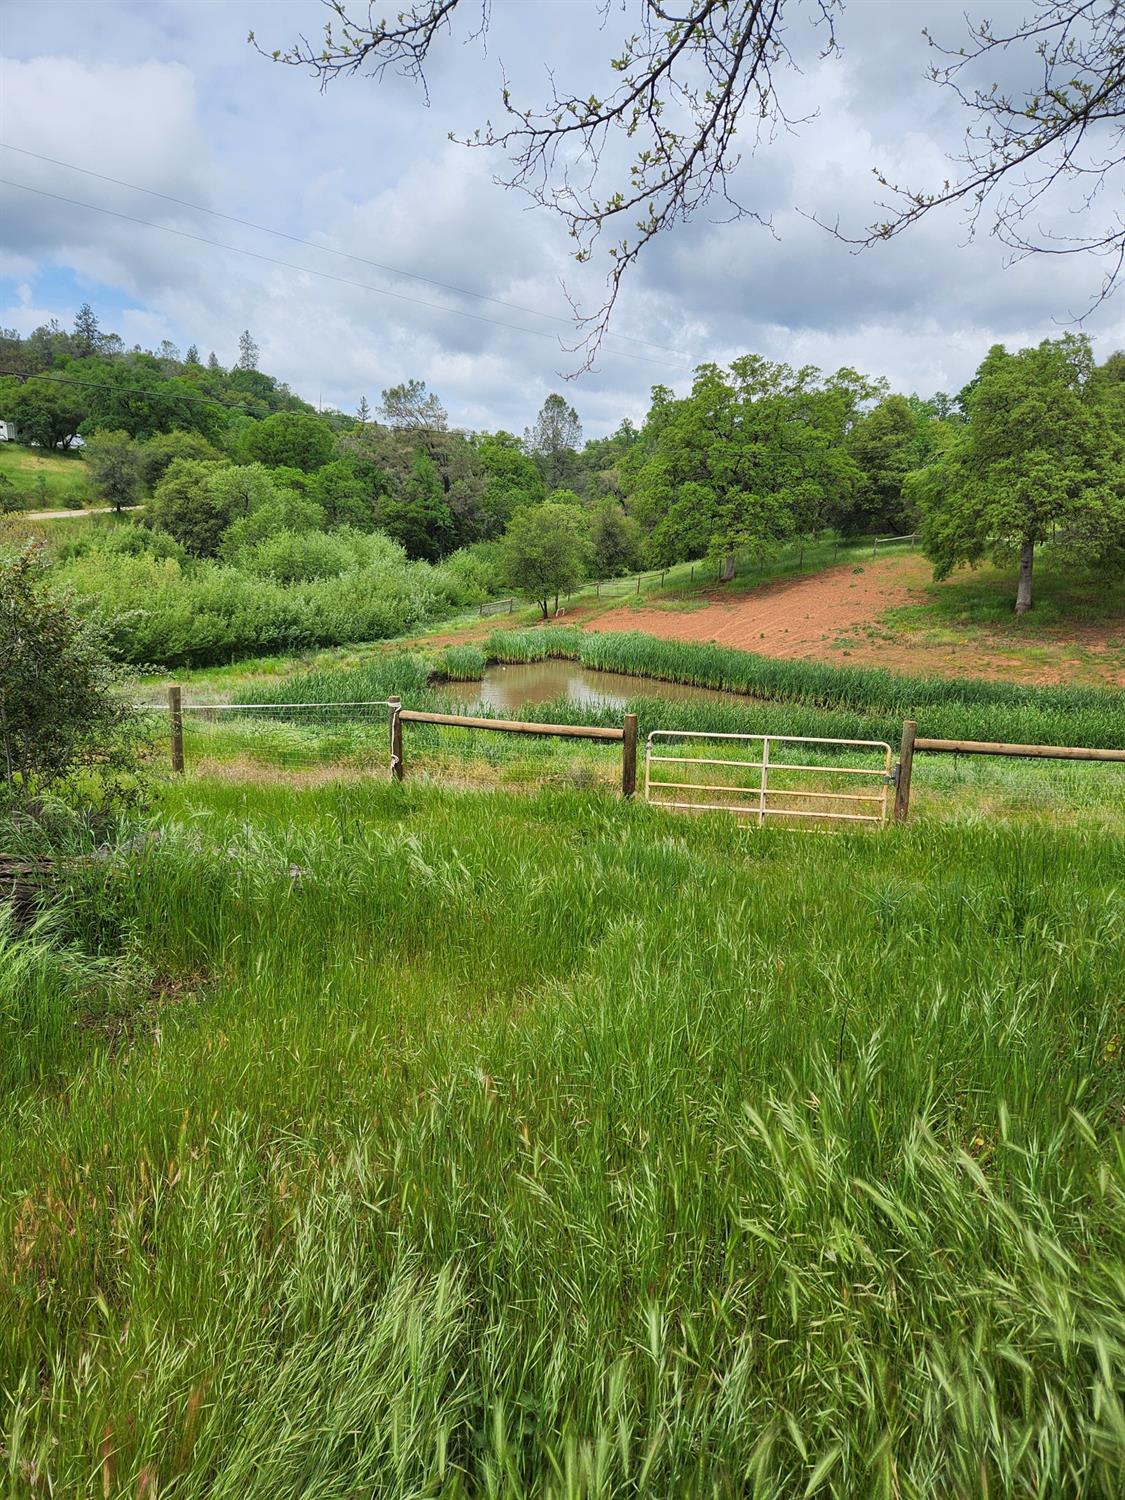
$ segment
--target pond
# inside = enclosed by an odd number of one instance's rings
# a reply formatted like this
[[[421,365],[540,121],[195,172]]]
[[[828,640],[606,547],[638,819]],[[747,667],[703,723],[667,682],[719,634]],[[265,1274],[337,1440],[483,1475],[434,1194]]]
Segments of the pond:
[[[467,708],[476,705],[508,715],[528,704],[537,704],[563,696],[578,704],[622,710],[630,699],[641,697],[661,698],[672,701],[732,702],[732,695],[716,690],[666,682],[635,675],[590,669],[575,661],[552,659],[532,663],[488,666],[480,682],[451,682],[440,684],[439,691],[452,697]]]

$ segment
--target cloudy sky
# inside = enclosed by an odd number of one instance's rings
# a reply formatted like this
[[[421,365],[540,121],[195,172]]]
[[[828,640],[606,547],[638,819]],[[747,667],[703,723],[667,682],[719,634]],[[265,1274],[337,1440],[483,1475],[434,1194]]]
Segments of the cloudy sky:
[[[233,364],[239,331],[248,325],[261,345],[263,366],[310,400],[350,410],[388,385],[417,376],[440,394],[457,426],[524,429],[548,391],[565,388],[592,436],[644,415],[653,383],[686,390],[694,364],[750,352],[830,370],[847,363],[908,391],[957,390],[993,341],[1018,345],[1053,335],[1089,303],[1100,268],[1077,259],[1006,266],[1001,246],[986,236],[968,244],[957,216],[934,217],[901,239],[856,256],[804,216],[813,213],[857,232],[876,217],[873,166],[918,185],[940,185],[964,125],[951,98],[925,82],[924,24],[954,43],[962,36],[962,1],[851,0],[838,27],[843,57],[820,60],[807,10],[795,15],[790,38],[804,71],[782,83],[788,114],[818,116],[742,161],[734,184],[740,202],[773,220],[773,236],[752,222],[720,223],[718,210],[655,245],[632,277],[596,370],[563,387],[566,287],[588,307],[598,303],[605,262],[576,268],[562,224],[492,181],[504,162],[449,142],[496,113],[503,74],[528,104],[544,101],[548,62],[562,87],[605,90],[608,61],[635,19],[636,0],[614,0],[603,25],[596,0],[494,0],[487,45],[470,38],[472,12],[432,56],[429,105],[408,80],[343,79],[321,94],[314,79],[262,59],[245,42],[249,29],[271,50],[321,27],[318,0],[5,0],[0,5],[0,141],[66,165],[0,149],[0,194],[0,323],[26,332],[54,315],[67,327],[84,299],[130,344],[192,343]],[[1101,356],[1125,343],[1125,292],[1086,323]],[[989,0],[989,16],[1017,20],[1026,0]],[[465,296],[369,263],[476,293]]]

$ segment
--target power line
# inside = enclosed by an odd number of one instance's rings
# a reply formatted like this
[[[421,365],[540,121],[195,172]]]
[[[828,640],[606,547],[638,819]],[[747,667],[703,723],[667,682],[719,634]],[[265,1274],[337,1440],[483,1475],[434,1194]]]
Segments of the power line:
[[[169,194],[94,171],[71,162],[50,157],[0,140],[0,148],[92,177],[98,180],[138,192],[263,233],[269,234],[318,251],[353,261],[500,307],[542,318],[573,327],[573,319],[494,297],[330,246],[305,239],[282,230],[209,208]],[[679,351],[652,341],[612,331],[610,337],[676,355]]]
[[[8,179],[0,177],[0,183],[30,193],[149,228],[190,241],[249,257],[258,261],[413,304],[482,323],[551,340],[557,343],[557,336],[547,331],[527,328],[461,309],[448,306],[304,266],[241,247],[232,245],[69,197]],[[667,368],[667,362],[655,360],[646,356],[621,353],[619,357]]]
[[[391,291],[386,287],[372,287],[371,282],[359,282],[348,276],[336,276],[331,272],[323,272],[258,251],[249,251],[241,245],[226,245],[220,240],[211,240],[202,234],[189,234],[186,229],[175,229],[167,223],[155,223],[150,219],[139,219],[133,214],[74,198],[4,177],[0,177],[0,184],[68,204],[130,223],[136,223],[146,229],[159,229],[160,234],[172,234],[180,240],[190,240],[197,245],[209,245],[214,249],[240,255],[305,276],[317,276],[323,281],[337,282],[342,287],[355,287],[379,297],[392,297],[397,302],[408,302],[419,308],[430,308],[437,312],[449,312],[456,318],[468,318],[474,323],[487,323],[495,329],[506,329],[511,333],[527,333],[536,339],[550,339],[558,348],[558,336],[543,329],[527,329],[518,323],[504,323],[498,318],[485,318],[483,312],[469,312],[464,308],[455,308],[420,297],[409,297],[401,291]],[[655,360],[645,354],[628,354],[617,350],[618,359],[635,361],[641,365],[654,365],[661,369],[673,369],[666,360]],[[683,362],[675,369],[687,369],[687,362]]]
[[[23,381],[40,380],[112,391],[121,396],[150,396],[154,398],[212,405],[229,412],[244,412],[251,409],[244,403],[226,403],[210,397],[192,396],[177,391],[148,387],[141,387],[86,380],[46,373],[37,373],[4,369],[0,369],[0,377],[11,377]]]

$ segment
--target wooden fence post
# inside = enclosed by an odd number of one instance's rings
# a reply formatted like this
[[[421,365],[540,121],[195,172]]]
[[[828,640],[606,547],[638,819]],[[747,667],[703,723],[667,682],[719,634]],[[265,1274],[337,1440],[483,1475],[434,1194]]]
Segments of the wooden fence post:
[[[638,574],[636,582],[636,591],[639,595],[641,588],[641,576],[642,575]]]
[[[173,772],[180,773],[184,771],[183,729],[182,720],[182,695],[180,686],[175,685],[168,687],[168,698],[170,729],[171,763]]]
[[[905,822],[908,816],[913,755],[916,732],[916,721],[906,720],[903,724],[897,778],[894,811],[894,819],[898,822]]]
[[[623,724],[622,794],[626,799],[634,796],[636,784],[637,734],[637,715],[632,713],[625,713]]]
[[[390,766],[392,779],[400,781],[404,779],[405,770],[403,758],[402,729],[400,716],[401,700],[392,698],[389,702],[390,719],[389,724],[390,754]]]

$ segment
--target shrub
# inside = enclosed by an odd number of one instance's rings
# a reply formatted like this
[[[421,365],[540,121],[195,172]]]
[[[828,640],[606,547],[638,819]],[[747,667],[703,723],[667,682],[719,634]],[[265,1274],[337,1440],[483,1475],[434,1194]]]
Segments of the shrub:
[[[284,529],[241,551],[238,560],[241,567],[252,574],[272,578],[281,583],[290,583],[337,576],[347,570],[353,562],[353,552],[346,539],[340,535],[314,530],[299,533]]]
[[[31,547],[14,556],[0,557],[0,805],[29,807],[80,773],[87,773],[102,805],[123,793],[135,770],[138,725],[134,714],[117,691],[117,675],[108,660],[107,642],[97,625],[78,616],[66,601],[52,593],[50,571],[41,548]]]
[[[435,571],[448,591],[452,604],[478,604],[501,593],[506,586],[504,576],[500,544],[493,542],[485,542],[462,548],[446,557]]]

